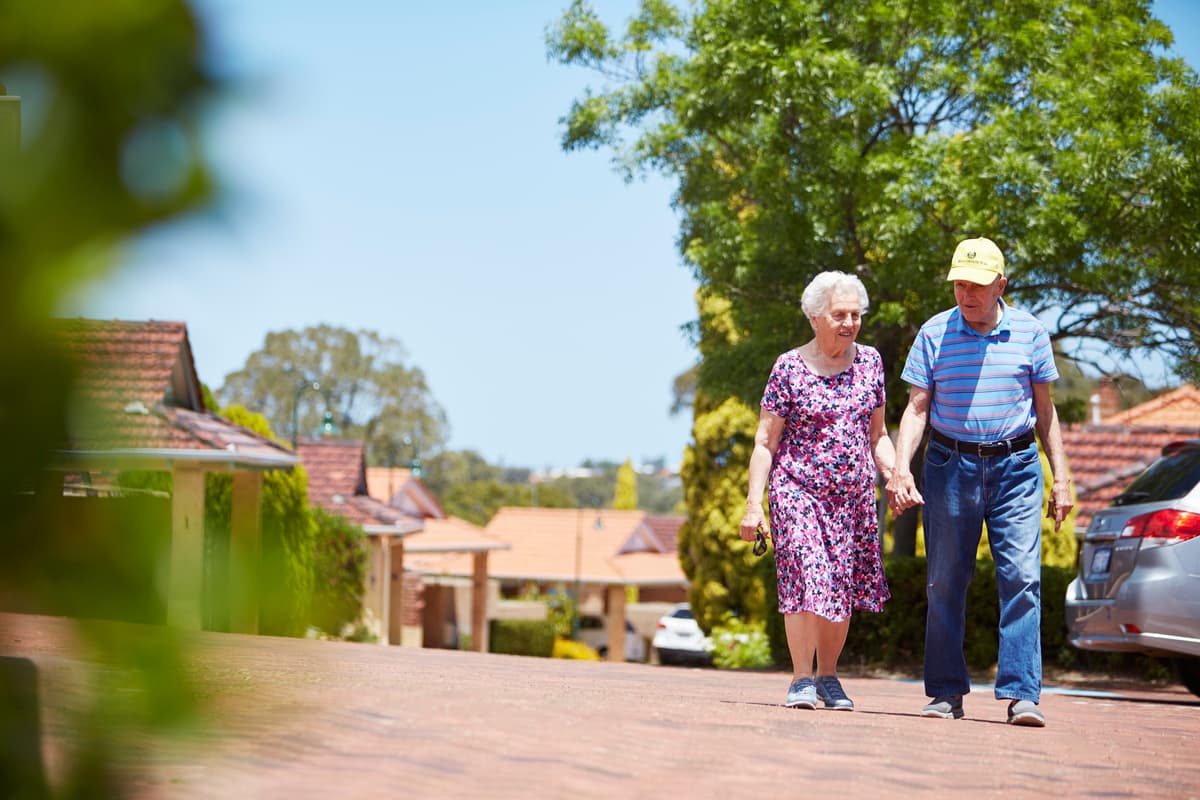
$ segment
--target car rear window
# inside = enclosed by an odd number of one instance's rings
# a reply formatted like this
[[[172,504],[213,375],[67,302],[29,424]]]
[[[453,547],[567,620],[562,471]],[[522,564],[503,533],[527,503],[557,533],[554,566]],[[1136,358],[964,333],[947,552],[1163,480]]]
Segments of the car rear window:
[[[1186,447],[1172,453],[1161,457],[1135,479],[1123,493],[1114,499],[1113,505],[1127,505],[1137,503],[1167,501],[1179,498],[1188,493],[1200,480],[1200,447]]]
[[[681,608],[676,610],[670,615],[674,618],[678,618],[691,619],[695,617],[689,608]]]

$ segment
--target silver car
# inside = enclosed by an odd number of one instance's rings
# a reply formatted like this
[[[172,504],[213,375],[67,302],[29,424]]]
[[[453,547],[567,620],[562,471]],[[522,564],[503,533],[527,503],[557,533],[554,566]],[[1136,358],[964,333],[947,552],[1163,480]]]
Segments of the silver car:
[[[1171,659],[1183,684],[1194,694],[1200,695],[1200,440],[1189,440],[1164,446],[1162,456],[1135,479],[1109,507],[1095,514],[1082,542],[1079,573],[1067,589],[1066,620],[1070,643],[1079,649],[1118,652],[1138,652]]]

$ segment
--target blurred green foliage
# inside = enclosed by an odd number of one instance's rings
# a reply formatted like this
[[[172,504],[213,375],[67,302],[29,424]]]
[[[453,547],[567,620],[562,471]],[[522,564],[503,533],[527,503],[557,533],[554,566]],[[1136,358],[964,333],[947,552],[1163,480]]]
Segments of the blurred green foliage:
[[[493,653],[533,656],[549,658],[553,656],[556,638],[554,624],[551,620],[507,619],[492,619],[489,623],[489,651]]]
[[[100,535],[103,520],[81,505],[66,513],[54,451],[65,443],[73,366],[51,333],[51,317],[68,292],[111,269],[130,238],[201,208],[214,194],[198,132],[202,115],[222,87],[207,69],[207,37],[192,9],[180,0],[117,0],[102,3],[0,0],[0,82],[10,95],[20,96],[22,124],[18,146],[0,144],[0,424],[7,433],[0,477],[0,608],[72,614],[88,603],[93,611],[132,612],[155,596],[156,586],[144,580],[146,564],[158,560],[162,544],[153,537],[154,524],[138,520],[150,502],[111,512],[133,516],[119,521],[129,535],[117,543]],[[94,674],[95,688],[72,724],[72,750],[51,790],[63,796],[121,796],[115,757],[138,732],[176,726],[196,713],[176,632],[164,627],[129,628],[80,618],[77,629],[89,662],[106,664]],[[73,558],[88,558],[87,582],[63,584]],[[0,771],[14,754],[7,742],[0,745]]]
[[[774,664],[771,643],[766,632],[766,624],[762,621],[746,621],[736,617],[729,616],[713,629],[711,636],[713,643],[713,664],[719,669],[752,669],[769,667]]]
[[[361,527],[343,518],[318,508],[313,510],[313,517],[317,533],[314,563],[314,590],[311,617],[311,624],[326,633],[336,635],[360,620],[368,561],[367,536]]]
[[[264,634],[302,637],[308,625],[313,594],[318,528],[308,501],[306,470],[298,465],[289,472],[275,470],[264,473],[262,493],[262,550],[260,566],[259,631]],[[234,405],[220,409],[223,417],[263,436],[282,442],[262,415]],[[213,489],[219,490],[222,498],[229,498],[232,480],[228,475],[209,476],[210,483],[206,490],[206,501],[209,511],[215,511],[217,502]],[[228,540],[229,530],[228,518],[230,505],[228,499],[221,499],[225,525],[213,538]],[[208,517],[216,515],[206,512],[206,529]]]

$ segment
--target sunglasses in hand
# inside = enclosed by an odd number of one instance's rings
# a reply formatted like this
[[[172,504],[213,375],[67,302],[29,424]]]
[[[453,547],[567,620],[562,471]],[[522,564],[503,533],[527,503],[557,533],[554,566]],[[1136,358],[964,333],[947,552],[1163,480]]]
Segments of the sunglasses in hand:
[[[767,551],[767,544],[764,531],[760,526],[756,532],[755,541],[753,547],[753,553],[757,556],[763,556]]]

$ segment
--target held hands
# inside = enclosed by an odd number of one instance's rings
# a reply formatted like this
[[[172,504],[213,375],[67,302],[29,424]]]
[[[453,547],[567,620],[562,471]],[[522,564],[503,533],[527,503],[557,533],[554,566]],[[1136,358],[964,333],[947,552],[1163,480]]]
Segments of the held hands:
[[[911,472],[907,471],[894,470],[886,485],[889,507],[894,515],[899,515],[913,506],[924,503],[923,497],[915,486],[915,480]]]

